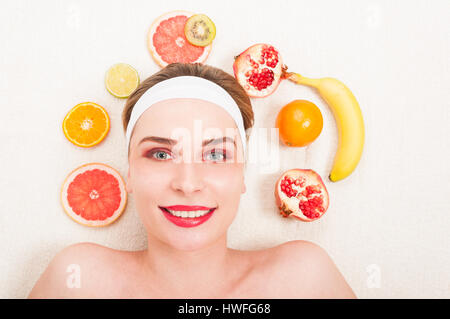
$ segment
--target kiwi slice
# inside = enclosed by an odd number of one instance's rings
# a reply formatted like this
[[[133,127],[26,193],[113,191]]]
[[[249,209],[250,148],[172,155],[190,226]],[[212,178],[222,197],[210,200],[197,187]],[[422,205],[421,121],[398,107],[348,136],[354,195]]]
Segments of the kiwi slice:
[[[189,18],[186,22],[184,31],[187,41],[193,45],[202,47],[207,46],[212,43],[214,39],[216,34],[216,30],[215,26],[213,22],[210,18],[203,14],[195,14]]]

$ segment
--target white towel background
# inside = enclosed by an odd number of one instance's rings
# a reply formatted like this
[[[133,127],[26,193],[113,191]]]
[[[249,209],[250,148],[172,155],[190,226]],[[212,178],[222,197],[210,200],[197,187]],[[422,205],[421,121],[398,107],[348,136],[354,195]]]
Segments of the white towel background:
[[[306,99],[318,104],[324,118],[324,128],[319,138],[309,148],[280,148],[280,166],[273,172],[261,172],[259,167],[250,165],[246,175],[247,193],[242,196],[240,211],[229,232],[229,246],[243,249],[260,249],[296,239],[312,240],[326,249],[360,298],[450,298],[449,200],[450,72],[450,24],[448,18],[450,2],[446,0],[382,1],[261,1],[15,1],[3,1],[0,13],[0,94],[1,98],[0,127],[0,298],[24,298],[55,254],[69,244],[88,241],[119,249],[135,250],[147,247],[145,233],[136,213],[132,195],[122,218],[107,228],[95,229],[79,226],[65,215],[59,201],[60,186],[71,169],[88,162],[102,162],[117,168],[124,177],[127,169],[125,142],[120,115],[125,102],[110,95],[104,87],[104,73],[115,62],[129,63],[137,69],[142,80],[159,70],[146,49],[147,31],[152,21],[162,13],[177,9],[207,14],[216,23],[217,35],[207,63],[232,73],[233,57],[251,45],[260,42],[270,43],[280,50],[289,69],[310,77],[337,77],[351,88],[361,105],[366,126],[366,144],[361,162],[352,176],[337,183],[325,182],[330,194],[331,206],[322,220],[310,223],[281,218],[277,212],[273,196],[274,183],[283,171],[293,168],[312,168],[324,177],[328,176],[336,149],[336,127],[331,112],[317,94],[308,88],[284,81],[276,93],[265,99],[253,100],[256,127],[273,127],[276,115],[282,106],[295,99]],[[61,127],[62,120],[71,107],[83,101],[93,101],[105,107],[111,118],[111,130],[104,142],[90,149],[77,148],[65,139]]]

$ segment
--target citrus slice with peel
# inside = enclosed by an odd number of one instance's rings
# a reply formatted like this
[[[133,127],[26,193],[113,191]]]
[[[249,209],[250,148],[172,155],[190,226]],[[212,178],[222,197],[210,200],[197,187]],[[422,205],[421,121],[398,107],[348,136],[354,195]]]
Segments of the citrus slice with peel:
[[[185,29],[184,30],[186,38],[190,43],[196,46],[200,46],[204,47],[212,43],[216,35],[216,28],[214,23],[209,17],[204,14],[195,14],[188,19],[185,25]]]
[[[69,141],[78,146],[83,147],[91,147],[98,144],[105,138],[109,131],[110,127],[110,122],[109,115],[103,107],[93,102],[85,102],[76,105],[68,112],[63,121],[63,125],[62,125],[64,134]]]
[[[129,97],[134,90],[139,86],[140,81],[138,73],[134,68],[129,65],[125,63],[117,63],[110,67],[106,73],[105,80],[105,84],[106,88],[110,93],[116,97],[121,98],[125,98]]]
[[[147,41],[148,49],[153,59],[160,67],[164,67],[172,63],[204,63],[211,51],[212,44],[203,47],[193,45],[186,39],[185,32],[185,26],[188,19],[195,14],[187,11],[172,11],[162,15],[155,20],[150,27],[147,37]]]
[[[99,163],[90,163],[81,166],[72,171],[67,177],[64,182],[61,191],[61,202],[64,210],[71,219],[80,224],[93,227],[99,227],[108,225],[115,221],[121,215],[125,208],[127,201],[127,194],[124,181],[120,174],[113,168],[105,164]]]

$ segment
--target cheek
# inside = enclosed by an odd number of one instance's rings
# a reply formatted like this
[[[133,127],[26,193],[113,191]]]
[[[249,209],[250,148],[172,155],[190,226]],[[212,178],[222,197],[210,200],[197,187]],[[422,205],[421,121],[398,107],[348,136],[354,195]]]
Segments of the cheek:
[[[133,171],[130,172],[132,182],[133,192],[135,196],[135,201],[144,201],[146,202],[153,201],[157,198],[160,198],[163,190],[167,188],[170,178],[167,171],[163,169],[155,169],[150,165],[143,166],[145,165],[138,166],[136,165]]]
[[[239,202],[240,197],[242,188],[243,178],[243,173],[241,168],[232,166],[233,167],[216,168],[206,175],[206,184],[210,186],[219,199],[217,200],[222,200],[222,204],[230,204],[235,202]]]
[[[198,167],[199,169],[195,174],[202,177],[204,186],[203,193],[199,195],[199,200],[206,199],[211,195],[217,202],[221,202],[222,206],[226,205],[227,203],[232,204],[239,201],[241,193],[243,180],[243,171],[242,164],[218,164],[216,165]],[[167,165],[151,165],[148,163],[134,163],[133,170],[130,170],[130,176],[135,200],[143,203],[147,203],[164,200],[168,196],[170,196],[172,179],[177,179],[176,170],[169,162]]]

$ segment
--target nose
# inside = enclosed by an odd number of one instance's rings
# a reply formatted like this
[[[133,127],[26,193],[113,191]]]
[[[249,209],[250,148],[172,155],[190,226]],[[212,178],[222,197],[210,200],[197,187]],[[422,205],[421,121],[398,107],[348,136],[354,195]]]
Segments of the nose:
[[[187,195],[200,191],[205,187],[203,176],[201,169],[202,163],[178,163],[176,166],[173,178],[171,184],[172,189],[178,192],[182,192]]]

